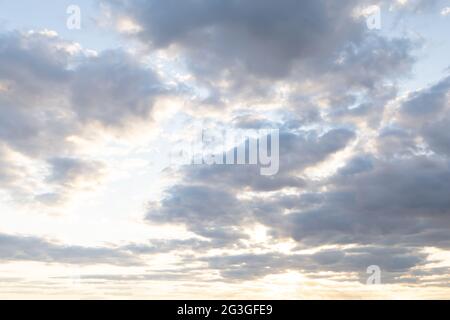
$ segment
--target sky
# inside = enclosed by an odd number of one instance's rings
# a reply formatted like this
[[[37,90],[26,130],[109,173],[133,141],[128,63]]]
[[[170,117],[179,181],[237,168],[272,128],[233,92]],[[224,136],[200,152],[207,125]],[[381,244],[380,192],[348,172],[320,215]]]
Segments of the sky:
[[[446,0],[240,0],[84,0],[0,1],[0,299],[446,299],[450,298],[450,63],[450,1]],[[234,155],[234,148],[244,147],[248,153],[256,140],[258,161],[254,164],[209,163],[195,146],[207,144],[206,155]],[[201,163],[176,161],[180,151],[202,156]],[[277,166],[271,174],[264,174],[263,150]],[[250,137],[220,144],[220,133],[232,136],[243,132]],[[267,151],[261,144],[268,139]]]

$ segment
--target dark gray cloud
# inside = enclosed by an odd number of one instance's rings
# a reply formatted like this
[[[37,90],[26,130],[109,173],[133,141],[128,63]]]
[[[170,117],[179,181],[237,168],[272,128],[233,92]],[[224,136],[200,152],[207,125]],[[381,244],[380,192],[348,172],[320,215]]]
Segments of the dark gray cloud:
[[[182,1],[174,0],[162,2],[149,1],[110,0],[101,2],[108,5],[120,16],[125,15],[132,18],[142,29],[136,36],[153,50],[172,48],[177,50],[181,59],[196,77],[196,82],[210,93],[206,99],[196,99],[196,105],[223,108],[231,101],[250,97],[259,101],[270,100],[274,95],[274,84],[284,80],[288,85],[302,84],[320,87],[320,95],[331,100],[348,95],[350,91],[357,91],[364,96],[364,107],[353,111],[344,110],[352,105],[347,105],[337,112],[342,119],[343,114],[374,126],[379,122],[384,106],[396,93],[393,83],[398,79],[408,75],[415,60],[413,53],[418,44],[407,38],[386,38],[368,30],[364,19],[355,19],[352,10],[359,6],[374,5],[372,1],[359,1],[347,0],[337,3],[319,0],[303,1],[286,0],[274,2],[269,0],[233,1]],[[291,107],[301,114],[305,111],[293,102]],[[293,95],[301,95],[301,86]],[[227,82],[227,86],[216,84]]]
[[[82,265],[87,264],[102,264],[125,265],[135,264],[138,265],[143,263],[138,258],[119,248],[68,246],[50,242],[44,239],[37,237],[18,236],[14,235],[0,234],[0,261],[34,261],[51,263],[74,264]]]
[[[273,176],[265,177],[260,175],[257,166],[215,166],[194,168],[188,168],[185,173],[187,181],[192,181],[196,183],[206,182],[211,186],[241,189],[247,187],[255,191],[275,191],[287,187],[295,187],[300,188],[305,186],[305,182],[301,177],[295,176],[295,172],[299,172],[309,166],[312,166],[324,160],[329,156],[345,148],[355,137],[355,133],[348,129],[332,129],[325,133],[321,134],[315,130],[302,131],[296,132],[285,130],[281,131],[279,143],[280,151],[280,169],[279,174]]]
[[[94,178],[100,170],[101,165],[88,159],[78,159],[77,148],[68,138],[75,136],[88,138],[86,128],[93,125],[100,125],[106,129],[120,130],[139,120],[150,120],[155,98],[168,93],[155,73],[122,50],[107,51],[93,57],[85,55],[83,51],[73,51],[73,44],[53,35],[43,32],[5,32],[0,34],[0,138],[1,150],[0,161],[4,164],[0,170],[1,184],[6,187],[28,183],[23,180],[23,175],[17,174],[17,164],[5,162],[11,161],[11,152],[17,152],[31,160],[49,163],[51,174],[47,179],[42,179],[42,183],[49,183],[62,190],[43,194],[38,190],[30,192],[25,190],[22,198],[47,204],[58,203],[66,198],[71,193],[63,188],[71,187],[85,175],[90,179]]]
[[[144,67],[128,54],[120,50],[104,52],[95,57],[87,57],[82,53],[72,54],[65,48],[70,44],[57,37],[51,37],[38,34],[24,34],[13,32],[0,35],[0,62],[2,93],[0,100],[0,137],[13,147],[25,153],[42,153],[50,148],[65,150],[63,137],[82,132],[83,126],[90,122],[98,122],[107,127],[124,126],[127,122],[139,118],[148,118],[152,109],[155,97],[163,93],[163,85],[152,70]]]
[[[189,67],[202,74],[206,73],[212,76],[224,76],[223,72],[228,70],[236,76],[236,72],[244,72],[263,77],[279,77],[288,74],[294,63],[299,60],[317,61],[326,58],[349,39],[359,41],[365,30],[360,22],[351,19],[351,12],[357,1],[346,0],[335,3],[324,1],[301,1],[285,0],[276,2],[270,1],[173,1],[115,1],[107,1],[122,14],[130,15],[144,29],[137,35],[154,49],[176,46],[180,49],[188,60]]]
[[[43,98],[51,96],[54,91],[48,92],[49,83],[55,89],[60,89],[60,83],[68,80],[68,74],[67,65],[69,61],[69,54],[62,47],[69,44],[55,37],[51,37],[38,33],[31,33],[25,34],[17,32],[0,33],[0,81],[6,81],[5,85],[8,90],[2,94],[1,100],[2,104],[6,102],[13,102],[15,107],[24,106],[28,106],[31,98]]]
[[[410,94],[408,98],[401,106],[398,121],[398,125],[402,127],[404,131],[410,131],[409,136],[413,138],[417,137],[422,138],[427,145],[427,148],[431,151],[441,155],[448,156],[450,152],[449,146],[450,138],[448,131],[450,104],[450,77],[447,76],[436,83],[428,87]]]
[[[349,176],[372,170],[374,165],[374,159],[369,155],[357,155],[359,156],[353,158],[347,163],[345,167],[340,170],[339,173],[344,176]]]
[[[250,254],[236,257],[218,257],[204,258],[210,268],[219,270],[226,280],[250,279],[291,270],[299,270],[313,275],[321,270],[341,273],[354,272],[359,274],[360,279],[367,279],[366,268],[370,265],[378,265],[383,269],[386,282],[412,282],[420,280],[410,272],[430,261],[422,251],[426,246],[448,250],[450,243],[447,231],[450,226],[450,184],[450,166],[447,160],[431,156],[418,156],[410,153],[402,158],[370,154],[358,154],[333,176],[320,182],[304,180],[302,184],[294,185],[281,179],[277,189],[261,189],[258,183],[264,183],[264,178],[259,182],[258,172],[243,168],[207,167],[186,169],[184,183],[168,190],[164,200],[150,208],[147,218],[151,222],[184,224],[192,231],[213,241],[224,240],[223,230],[232,230],[221,245],[230,248],[234,246],[246,248],[242,241],[248,239],[247,235],[237,232],[257,223],[267,226],[272,244],[288,238],[296,240],[299,249],[313,248],[325,245],[353,245],[357,248],[322,253],[311,256],[298,255],[294,253],[288,255],[262,256]],[[299,193],[287,195],[282,193],[262,198],[238,199],[239,193],[243,191],[277,190],[284,187],[292,187]],[[330,143],[339,141],[338,134],[322,145],[322,140],[314,140],[314,150],[329,150],[323,154],[331,154],[337,150]],[[294,147],[286,149],[281,155],[295,157],[307,142],[303,141]],[[287,171],[289,176],[296,170],[302,171],[305,167],[300,160],[293,160],[294,165]],[[313,164],[323,160],[321,155],[306,164]],[[339,144],[341,149],[347,144]]]
[[[149,209],[148,220],[158,223],[170,223],[187,225],[190,230],[203,237],[212,239],[225,245],[234,243],[239,239],[248,237],[238,229],[235,225],[244,225],[251,220],[248,209],[238,200],[234,194],[223,189],[205,186],[185,185],[178,185],[167,191],[165,199],[159,203],[151,204]]]
[[[118,126],[127,124],[130,120],[143,119],[149,118],[154,102],[154,98],[166,91],[157,76],[152,70],[143,68],[133,57],[121,51],[107,51],[98,56],[89,59],[75,70],[70,86],[71,92],[71,100],[74,110],[81,121],[97,121],[108,127]]]
[[[436,114],[448,107],[448,96],[450,89],[450,77],[446,77],[436,84],[428,88],[412,93],[402,107],[402,111],[407,115],[415,117],[431,117]]]
[[[418,44],[407,38],[385,38],[367,29],[364,19],[355,19],[351,14],[357,6],[372,5],[372,2],[347,0],[334,3],[327,1],[299,1],[285,0],[280,2],[264,1],[173,1],[168,2],[114,0],[101,2],[108,4],[119,16],[126,15],[135,20],[143,29],[136,36],[152,49],[176,48],[181,59],[196,77],[196,83],[208,91],[208,97],[194,100],[196,107],[226,108],[227,104],[250,98],[257,101],[270,101],[276,93],[274,85],[280,80],[291,86],[299,85],[288,105],[301,118],[320,123],[320,117],[310,112],[318,109],[317,105],[307,106],[297,104],[298,98],[311,99],[311,92],[302,95],[303,86],[316,86],[321,89],[316,94],[330,101],[328,116],[333,123],[366,122],[374,128],[378,125],[386,103],[396,95],[395,81],[409,74],[415,59],[413,53]],[[358,92],[358,96],[363,98],[360,108],[353,108],[352,104],[337,106],[332,101],[348,96],[350,92]],[[216,84],[227,82],[227,86]]]
[[[306,245],[317,245],[337,243],[346,244],[358,243],[363,244],[401,244],[415,246],[434,246],[448,249],[449,239],[441,236],[450,224],[449,213],[449,188],[448,184],[450,173],[447,161],[435,160],[419,157],[415,158],[393,161],[375,161],[372,166],[362,171],[357,171],[352,174],[340,174],[333,178],[328,186],[329,191],[323,194],[323,202],[317,207],[312,210],[301,211],[290,215],[285,225],[294,239]]]
[[[429,146],[434,152],[448,156],[450,155],[450,135],[449,130],[450,122],[450,117],[446,115],[443,119],[425,125],[422,131],[422,135]]]
[[[49,174],[44,180],[47,186],[52,187],[53,191],[41,193],[39,190],[32,200],[41,204],[50,205],[55,205],[63,203],[69,199],[72,192],[78,189],[90,189],[103,180],[106,170],[106,165],[100,161],[86,160],[76,158],[60,157],[56,157],[47,160],[49,168]]]
[[[67,114],[64,109],[65,105],[62,101],[58,101],[65,92],[64,83],[69,82],[69,73],[67,69],[69,61],[69,54],[60,47],[68,44],[56,38],[34,33],[30,34],[23,34],[18,32],[0,33],[0,83],[2,88],[0,98],[0,140],[15,149],[23,153],[35,155],[44,153],[49,150],[59,150],[63,149],[60,138],[71,133],[74,125],[68,122]]]
[[[163,200],[157,203],[150,203],[147,219],[152,222],[161,223],[176,223],[185,225],[192,231],[201,236],[218,241],[225,241],[232,244],[247,237],[241,229],[259,220],[258,216],[269,216],[268,208],[260,208],[260,204],[246,201],[238,198],[239,192],[250,191],[256,192],[267,191],[277,191],[290,187],[300,189],[307,187],[306,181],[295,174],[312,165],[317,164],[336,152],[345,148],[354,137],[354,132],[344,129],[334,129],[320,136],[314,131],[302,132],[297,134],[285,132],[280,135],[280,174],[272,176],[261,176],[257,167],[249,165],[223,166],[202,166],[185,168],[181,183],[167,190]]]
[[[447,156],[450,155],[449,143],[450,141],[450,136],[448,132],[450,97],[450,77],[446,77],[436,84],[417,92],[413,93],[409,99],[402,105],[404,120],[403,125],[412,129],[424,139],[431,151]]]
[[[49,160],[51,168],[51,175],[47,179],[48,182],[53,183],[57,183],[65,185],[70,185],[75,184],[77,180],[81,178],[88,177],[91,179],[96,177],[100,172],[104,166],[101,162],[91,161],[84,161],[79,159],[71,158],[53,158]]]
[[[314,275],[321,272],[347,273],[346,279],[352,278],[364,282],[368,278],[367,267],[373,265],[378,265],[382,271],[382,283],[396,282],[398,277],[410,274],[413,279],[418,280],[412,274],[412,268],[424,264],[426,260],[426,254],[419,253],[413,249],[381,247],[361,247],[352,249],[340,250],[323,250],[313,254],[292,254],[288,255],[273,252],[262,254],[246,254],[223,256],[211,256],[200,259],[208,263],[209,268],[219,271],[222,277],[229,281],[240,281],[260,278],[265,276],[293,271]]]
[[[387,127],[379,130],[379,134],[376,141],[377,149],[378,153],[382,156],[390,158],[405,156],[411,156],[415,154],[419,151],[416,141],[415,142],[416,135],[413,131],[402,128],[396,127]]]

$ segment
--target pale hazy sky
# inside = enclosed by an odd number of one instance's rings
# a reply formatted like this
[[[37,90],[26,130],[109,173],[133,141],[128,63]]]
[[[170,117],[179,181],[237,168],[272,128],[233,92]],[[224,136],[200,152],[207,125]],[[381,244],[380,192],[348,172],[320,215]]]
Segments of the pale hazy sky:
[[[0,1],[0,298],[353,298],[450,298],[450,112],[450,0],[304,0],[229,0],[92,0]],[[218,129],[231,132],[241,129],[278,129],[280,133],[280,169],[275,176],[265,176],[253,165],[174,165],[169,156],[175,145],[190,143],[196,129]],[[72,5],[80,7],[81,29],[67,28],[67,8]],[[369,28],[366,22],[371,5],[380,8],[380,28]],[[380,285],[366,285],[368,266],[378,266],[381,272]]]

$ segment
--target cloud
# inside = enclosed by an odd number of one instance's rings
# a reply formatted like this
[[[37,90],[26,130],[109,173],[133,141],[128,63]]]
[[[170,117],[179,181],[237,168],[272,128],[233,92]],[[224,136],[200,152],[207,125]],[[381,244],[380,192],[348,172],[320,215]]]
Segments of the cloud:
[[[52,173],[50,177],[33,177],[37,184],[38,179],[41,186],[31,190],[24,190],[21,202],[26,198],[32,202],[36,200],[46,204],[59,203],[67,198],[75,187],[92,178],[102,171],[98,162],[87,159],[80,153],[74,141],[73,137],[93,139],[89,134],[93,129],[105,133],[110,129],[116,133],[140,121],[147,120],[151,126],[151,115],[155,101],[158,97],[168,94],[156,73],[122,50],[105,51],[96,56],[88,55],[81,48],[75,51],[67,49],[75,44],[65,41],[53,33],[45,32],[34,32],[22,33],[13,31],[0,33],[0,143],[2,150],[1,162],[5,162],[12,157],[5,154],[17,153],[27,161],[28,165],[41,166],[48,161]],[[3,163],[1,176],[7,191],[8,186],[26,184],[23,175],[14,173],[20,165],[12,163]],[[38,189],[47,189],[55,187],[62,190],[43,194]]]
[[[410,94],[408,98],[401,106],[401,112],[398,117],[398,124],[416,134],[416,136],[421,137],[427,144],[427,146],[430,150],[439,154],[449,155],[448,143],[450,138],[446,128],[449,121],[448,117],[450,97],[450,77],[446,76],[437,83],[428,87]]]
[[[56,157],[47,160],[49,168],[49,174],[44,180],[46,187],[52,191],[42,193],[38,191],[32,200],[45,205],[59,205],[64,203],[69,200],[72,195],[72,193],[78,190],[90,190],[103,181],[105,176],[108,172],[106,166],[103,162],[73,158],[64,158]]]
[[[392,7],[400,11],[401,12],[410,12],[419,13],[428,11],[434,9],[439,2],[439,0],[396,0],[394,4],[392,4]],[[391,1],[385,1],[389,4],[390,4]]]
[[[385,272],[386,282],[403,283],[422,281],[413,271],[430,262],[423,249],[431,247],[447,250],[450,244],[446,231],[450,223],[448,212],[450,205],[448,194],[450,169],[448,161],[434,155],[419,155],[416,140],[407,132],[393,127],[381,129],[373,139],[377,147],[373,152],[363,152],[357,147],[353,152],[353,156],[345,161],[345,165],[328,177],[313,181],[304,176],[304,170],[320,163],[335,153],[344,149],[355,137],[355,133],[345,129],[335,129],[321,135],[314,131],[288,131],[280,134],[280,173],[269,180],[258,175],[257,171],[245,166],[224,167],[220,166],[187,167],[182,170],[181,180],[175,186],[167,189],[163,201],[151,204],[147,218],[150,223],[182,224],[197,235],[211,240],[210,249],[215,248],[218,240],[223,249],[238,248],[244,251],[249,240],[248,228],[260,224],[267,228],[268,241],[274,244],[288,240],[296,243],[298,249],[321,248],[325,246],[353,246],[353,249],[342,249],[315,255],[300,255],[294,251],[288,254],[269,256],[251,253],[228,257],[218,256],[199,258],[208,263],[208,268],[218,270],[227,281],[259,278],[268,275],[295,270],[313,275],[325,271],[347,274],[346,279],[356,272],[360,279],[367,279],[366,268],[373,264],[381,266]]]
[[[400,276],[421,267],[428,261],[423,249],[427,246],[446,249],[449,243],[444,231],[448,226],[448,163],[433,153],[448,156],[447,136],[442,129],[446,127],[447,78],[432,87],[412,93],[404,102],[398,96],[398,81],[409,75],[416,60],[415,51],[421,44],[407,37],[389,37],[367,30],[364,20],[353,17],[354,8],[374,3],[344,0],[335,4],[328,1],[226,1],[116,1],[101,1],[120,17],[128,19],[137,27],[132,34],[148,47],[149,52],[161,51],[179,56],[198,86],[207,92],[205,99],[194,100],[189,110],[194,118],[209,119],[210,114],[203,114],[203,104],[215,107],[224,119],[205,121],[210,125],[244,128],[280,127],[280,172],[272,177],[260,176],[255,166],[212,166],[184,167],[177,171],[177,181],[166,189],[162,199],[149,204],[146,221],[155,224],[181,225],[206,241],[185,245],[202,254],[211,249],[249,250],[251,239],[249,230],[257,224],[266,227],[268,241],[275,245],[290,240],[300,249],[317,249],[317,254],[273,253],[269,244],[255,246],[271,251],[266,254],[258,254],[194,256],[191,261],[207,262],[207,269],[218,270],[225,279],[252,279],[296,269],[313,274],[323,271],[364,274],[370,264],[381,264],[391,280],[401,281]],[[404,1],[394,7],[403,14],[421,13],[434,7],[436,1]],[[393,119],[386,120],[393,105],[400,102],[401,106]],[[307,173],[312,168],[322,174],[313,178]],[[325,173],[320,172],[323,163],[333,167]],[[324,252],[323,246],[338,247]],[[273,114],[281,119],[277,123]]]
[[[73,79],[70,84],[72,106],[80,121],[97,121],[108,127],[121,126],[132,120],[143,119],[148,119],[154,103],[155,98],[165,92],[162,84],[155,73],[139,64],[134,58],[121,51],[108,51],[102,53],[98,56],[90,58],[77,68],[73,75]]]
[[[163,72],[150,68],[139,56],[120,49],[89,54],[79,45],[65,41],[52,32],[7,32],[0,34],[0,188],[44,204],[61,204],[76,190],[88,188],[102,180],[107,167],[103,162],[80,152],[74,139],[86,137],[96,142],[97,135],[122,133],[142,120],[151,123],[158,99],[175,95],[186,98],[183,112],[210,125],[229,128],[280,128],[280,170],[276,176],[261,176],[256,166],[189,166],[166,171],[175,182],[166,188],[161,199],[149,203],[145,217],[146,223],[184,227],[196,237],[187,239],[155,240],[112,247],[67,246],[42,238],[0,234],[0,260],[74,264],[146,265],[143,256],[164,253],[196,265],[191,271],[177,265],[177,271],[126,276],[92,274],[90,279],[127,280],[181,279],[180,273],[209,271],[220,281],[252,280],[275,274],[297,271],[319,277],[323,271],[341,274],[345,280],[363,279],[368,265],[379,265],[387,282],[412,283],[430,275],[424,267],[432,261],[425,248],[449,250],[450,183],[448,117],[450,78],[446,77],[434,85],[411,93],[404,99],[398,97],[398,81],[409,75],[416,60],[414,52],[420,44],[406,37],[388,37],[369,31],[361,18],[355,18],[353,8],[371,1],[284,0],[280,1],[258,0],[243,1],[195,0],[142,1],[112,0],[103,2],[117,14],[119,30],[147,46],[149,58],[159,53],[176,56],[187,71],[186,82],[176,80],[177,93],[164,84]],[[403,15],[429,10],[436,1],[399,1],[395,6]],[[254,227],[264,228],[264,241],[254,242]],[[211,109],[205,112],[204,105],[212,106],[220,116],[213,120]],[[34,175],[29,168],[45,168]],[[290,249],[276,250],[287,243]],[[444,268],[436,273],[446,276]]]
[[[164,198],[159,202],[154,202],[149,205],[147,220],[154,223],[172,223],[186,225],[189,230],[203,237],[228,242],[232,244],[246,236],[240,226],[250,225],[258,220],[257,215],[268,215],[263,208],[259,210],[259,204],[246,201],[238,198],[239,192],[250,191],[256,192],[267,191],[277,191],[287,188],[306,188],[306,182],[301,178],[293,174],[324,160],[329,156],[343,149],[354,137],[354,132],[344,129],[334,129],[320,136],[314,131],[305,132],[297,134],[285,132],[280,135],[280,174],[270,177],[261,176],[256,166],[243,165],[229,166],[212,166],[186,167],[182,173],[182,177],[180,182],[166,191]]]
[[[246,281],[280,273],[297,272],[314,276],[321,272],[329,272],[346,275],[344,280],[353,279],[364,283],[368,276],[366,272],[368,266],[376,264],[381,267],[383,283],[391,283],[397,281],[400,276],[405,276],[413,273],[412,268],[425,263],[426,255],[410,249],[379,247],[363,247],[354,249],[340,250],[324,250],[311,254],[292,254],[288,255],[274,252],[259,254],[246,254],[211,256],[200,259],[208,263],[209,268],[219,271],[221,276],[227,281]]]
[[[125,16],[139,25],[141,29],[136,36],[152,50],[166,50],[177,55],[194,77],[196,85],[207,91],[207,98],[196,100],[196,107],[205,106],[222,109],[233,102],[247,104],[250,98],[259,101],[271,101],[278,85],[292,88],[297,95],[304,91],[303,86],[317,87],[318,92],[304,95],[310,97],[317,94],[331,98],[347,95],[350,90],[366,90],[365,99],[377,106],[376,113],[383,107],[380,93],[388,91],[385,82],[407,76],[415,60],[412,53],[418,44],[407,38],[386,38],[368,30],[363,19],[356,19],[352,13],[354,8],[367,2],[348,0],[334,4],[327,1],[299,1],[285,0],[280,2],[264,1],[233,1],[224,3],[220,1],[169,1],[164,2],[115,0],[101,2],[119,16]]]
[[[326,192],[322,194],[323,201],[313,209],[301,210],[288,216],[285,223],[281,218],[280,228],[286,228],[294,239],[300,243],[311,246],[333,244],[398,245],[423,247],[430,246],[448,249],[449,239],[442,236],[450,221],[448,214],[449,203],[447,194],[449,170],[448,164],[441,160],[418,157],[416,158],[392,161],[375,161],[372,167],[361,172],[357,171],[350,175],[341,173],[331,179]]]
[[[223,75],[223,71],[230,70],[236,77],[236,71],[263,77],[275,78],[286,75],[296,61],[309,59],[314,60],[324,59],[349,38],[359,41],[364,29],[358,27],[358,22],[351,19],[349,13],[357,1],[345,1],[335,4],[324,1],[305,1],[301,2],[286,0],[276,3],[269,1],[222,2],[215,1],[170,1],[162,3],[157,1],[106,1],[115,9],[134,20],[142,29],[137,35],[154,49],[162,49],[173,46],[182,51],[189,61],[189,66],[195,68],[195,71],[204,75],[215,76]]]
[[[130,265],[138,265],[142,262],[131,254],[116,248],[71,246],[66,246],[61,244],[53,243],[41,238],[15,235],[0,234],[0,261],[33,261],[50,263],[73,264],[83,265],[90,264],[95,264]]]
[[[102,163],[94,161],[83,161],[79,159],[69,158],[51,158],[49,162],[51,166],[51,175],[47,179],[48,182],[54,183],[58,183],[66,185],[72,185],[77,183],[80,178],[88,177],[91,179],[95,179],[102,169],[104,165]]]
[[[438,83],[430,87],[423,90],[412,93],[406,102],[402,106],[402,110],[406,115],[418,117],[423,117],[432,116],[446,108],[448,104],[448,95],[450,88],[450,77],[446,77]]]
[[[439,154],[442,154],[447,156],[450,155],[450,136],[448,130],[450,123],[450,119],[448,116],[438,121],[425,125],[422,132],[423,136],[428,144],[431,150]]]
[[[190,230],[200,236],[222,242],[223,244],[232,243],[241,238],[245,238],[247,236],[233,227],[238,223],[243,225],[250,218],[244,205],[239,202],[235,195],[225,190],[205,186],[182,185],[174,187],[167,192],[167,197],[161,203],[153,204],[150,208],[147,220],[158,223],[165,223],[186,224]]]

